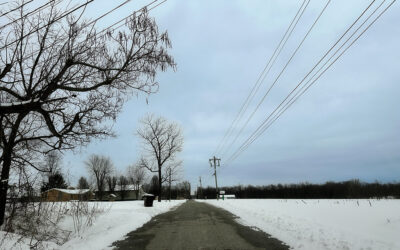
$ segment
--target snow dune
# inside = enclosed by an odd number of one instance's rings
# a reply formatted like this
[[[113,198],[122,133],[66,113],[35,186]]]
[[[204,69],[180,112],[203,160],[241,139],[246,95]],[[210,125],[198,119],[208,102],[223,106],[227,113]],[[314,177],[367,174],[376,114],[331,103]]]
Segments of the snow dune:
[[[352,199],[346,200],[300,200],[294,199],[288,200],[266,199],[239,199],[235,200],[209,200],[203,201],[215,206],[220,207],[240,217],[238,221],[243,224],[257,228],[284,242],[292,248],[297,249],[317,250],[322,249],[400,249],[400,200],[387,199],[379,200],[372,199],[368,200],[363,199],[357,200]]]

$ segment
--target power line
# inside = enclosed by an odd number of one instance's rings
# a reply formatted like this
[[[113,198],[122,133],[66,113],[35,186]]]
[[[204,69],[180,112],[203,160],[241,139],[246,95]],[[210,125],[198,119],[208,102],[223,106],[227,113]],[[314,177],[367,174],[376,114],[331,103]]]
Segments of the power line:
[[[363,30],[357,38],[352,41],[350,45],[349,45],[340,53],[338,57],[325,68],[320,75],[318,75],[316,79],[314,79],[311,83],[311,81],[326,65],[340,49],[342,49],[344,46],[350,39],[362,26],[382,5],[386,0],[384,0],[379,6],[378,8],[374,10],[374,11],[352,35],[324,64],[313,76],[312,78],[308,80],[306,84],[302,86],[296,94],[285,104],[287,106],[281,107],[281,108],[279,112],[281,112],[276,114],[269,124],[262,130],[264,131],[270,126],[295,102],[318,80],[322,75],[326,71],[344,54],[351,45],[355,43],[358,39],[377,19],[379,17],[394,3],[394,1],[385,8],[385,10],[380,13],[378,17],[373,20],[368,26],[367,28]]]
[[[257,129],[241,146],[228,160],[228,164],[235,160],[241,153],[245,150],[260,136],[264,133],[266,129],[267,129],[296,101],[334,64],[364,33],[388,10],[393,4],[397,0],[393,0],[373,21],[352,41],[316,78],[307,86],[307,85],[319,72],[340,49],[350,40],[369,19],[383,4],[387,0],[384,0],[368,17],[353,33],[342,45],[315,74],[309,80],[300,90],[296,95],[291,98],[280,110],[274,117],[274,118],[267,123],[272,114],[276,112],[293,92],[298,88],[305,78],[299,83],[296,87],[274,111],[270,115]],[[376,0],[374,0],[361,15],[363,15],[366,11],[372,4]],[[358,21],[360,17],[355,20]],[[320,60],[317,64],[318,64],[322,61]],[[304,89],[305,85],[307,87]],[[337,44],[336,42],[334,46]]]
[[[147,8],[159,0],[155,0],[129,15],[110,25],[99,32],[96,33],[96,34],[89,37],[87,39],[93,38],[97,36],[99,36],[104,32],[108,30],[114,26],[126,20],[137,13],[138,12],[142,11],[146,8]],[[114,11],[120,8],[132,0],[127,0],[121,4],[111,10],[100,16],[94,20],[83,26],[83,28],[87,27],[92,24]],[[165,0],[147,10],[150,11],[155,8],[167,1],[168,0]],[[36,50],[38,51],[33,52],[25,57],[23,58],[25,59],[30,57],[34,55],[40,51],[41,50]],[[124,23],[122,23],[122,24],[112,29],[112,30],[116,30],[117,29],[124,25]],[[48,46],[43,49],[45,50],[51,47],[52,46]],[[57,19],[60,20],[61,18]]]
[[[285,102],[290,96],[304,81],[308,76],[319,64],[326,56],[338,43],[344,36],[354,25],[368,9],[374,2],[375,0],[371,2],[371,3],[356,20],[346,31],[339,39],[325,54],[314,66],[308,73],[300,82],[289,94],[267,118],[263,122],[253,133],[241,146],[229,159],[230,163],[231,162],[238,157],[240,153],[247,149],[250,145],[252,143],[277,119],[278,119],[283,112],[287,110],[288,107],[281,113],[273,118],[271,123],[269,120],[274,114]],[[310,82],[311,80],[326,64],[347,42],[361,27],[376,11],[386,0],[384,0],[375,10],[353,34],[345,42],[328,60],[308,81],[306,84]]]
[[[9,12],[3,13],[1,14],[0,17],[2,17],[12,12],[17,10],[30,3],[34,1],[32,0],[27,1],[29,2],[25,2],[23,3],[19,6],[15,8],[8,11]]]
[[[153,1],[136,11],[135,11],[131,14],[123,18],[109,26],[105,28],[96,34],[97,35],[98,35],[108,30],[112,27],[121,23],[122,23],[122,24],[112,29],[115,30],[123,26],[125,24],[121,22],[123,22],[125,21],[136,14],[137,13],[142,11],[145,9],[146,9],[154,3],[160,1],[158,0],[153,0]],[[163,0],[163,1],[154,6],[147,10],[150,11],[155,8],[167,1],[168,0]]]
[[[279,105],[274,111],[274,114],[279,107],[281,109],[276,113],[272,119],[265,127],[269,127],[276,120],[295,102],[300,98],[300,96],[304,94],[311,85],[316,82],[327,69],[348,49],[351,45],[347,46],[343,52],[319,75],[318,74],[331,60],[348,42],[360,29],[376,12],[383,4],[387,0],[384,0],[364,21],[350,36],[329,58],[313,75],[299,90],[299,91],[292,96],[287,102],[287,100],[295,91],[301,84],[305,78],[296,86],[283,101],[281,104],[285,102],[284,106]],[[316,67],[331,50],[333,46],[324,56],[314,67],[313,69],[317,68]],[[352,28],[355,22],[359,20],[361,15],[352,25],[342,36],[341,38]],[[362,15],[366,12],[369,7],[376,1],[374,0],[364,11]],[[357,38],[350,44],[352,44],[359,38]],[[316,75],[318,75],[316,79],[312,81]],[[336,45],[340,39],[334,44]],[[263,129],[264,131],[267,129]]]
[[[99,20],[103,18],[116,10],[120,8],[128,3],[132,1],[133,0],[127,0],[125,1],[119,5],[115,7],[109,11],[107,12],[95,19],[90,22],[83,27],[84,28],[92,24],[97,22]]]
[[[103,33],[106,31],[113,31],[123,26],[125,24],[123,22],[137,14],[137,13],[142,11],[146,9],[154,3],[160,1],[158,0],[153,0],[153,1],[144,6],[138,10],[114,23],[101,30],[101,31],[96,33],[96,34],[89,37],[86,39],[92,39],[90,38],[98,37]],[[148,9],[147,11],[150,11],[159,6],[167,1],[168,0],[163,0],[163,1]],[[120,24],[120,25],[117,26],[113,28],[112,27],[118,24]],[[121,24],[119,23],[123,23]],[[86,25],[85,27],[87,27]]]
[[[325,11],[331,1],[332,0],[328,0],[324,7],[319,14],[309,29],[289,59],[267,91],[261,99],[254,110],[253,111],[239,131],[233,141],[225,151],[223,155],[222,154],[222,159],[227,154],[232,146],[237,140],[242,132],[259,108],[272,89],[285,71],[287,67],[291,62],[294,57],[315,26],[322,15]]]
[[[24,15],[4,25],[0,27],[0,30],[16,22],[33,14],[41,10],[51,3],[56,2],[55,0],[51,0],[44,4],[31,11]],[[54,4],[54,6],[58,5],[59,3],[63,1],[64,0],[58,0],[57,3]]]
[[[325,54],[314,66],[300,82],[278,106],[263,122],[232,156],[230,157],[228,161],[231,162],[238,157],[240,153],[241,153],[245,150],[277,119],[278,119],[283,112],[286,111],[291,104],[283,111],[279,115],[274,117],[270,123],[267,123],[272,116],[276,112],[304,81],[309,75],[319,64],[329,53],[339,42],[354,25],[365,13],[375,1],[375,0],[370,3],[370,4],[345,32],[337,41]],[[369,19],[382,5],[386,0],[384,0],[369,16],[353,33],[342,45],[325,63],[308,81],[306,84],[308,84],[313,78],[329,61],[353,36]],[[289,102],[294,99],[292,98]],[[317,79],[322,75],[321,74]],[[327,70],[326,69],[323,73]]]
[[[0,50],[5,48],[31,35],[48,26],[50,24],[46,24],[46,25],[41,26],[35,30],[31,31],[17,39],[1,47]],[[81,8],[85,7],[89,4],[95,0],[88,0],[86,3],[82,4],[75,8],[62,15],[54,20],[51,21],[51,23],[54,23],[58,21]]]
[[[298,10],[295,16],[292,20],[288,28],[287,28],[278,45],[275,49],[273,53],[251,90],[249,94],[245,100],[235,118],[232,122],[229,128],[224,135],[217,148],[214,152],[214,155],[224,148],[228,138],[229,138],[232,131],[235,130],[237,124],[240,120],[243,115],[246,111],[249,103],[251,102],[254,97],[256,92],[258,92],[260,86],[265,77],[269,72],[276,59],[279,55],[293,31],[308,5],[310,1],[308,1],[306,7],[301,11],[306,1],[304,0],[302,4]],[[302,12],[298,19],[297,18],[300,12]],[[295,22],[296,18],[298,21]],[[296,24],[293,26],[294,22]],[[272,59],[275,57],[274,61]],[[282,44],[283,41],[283,46]],[[279,48],[279,53],[278,51]]]

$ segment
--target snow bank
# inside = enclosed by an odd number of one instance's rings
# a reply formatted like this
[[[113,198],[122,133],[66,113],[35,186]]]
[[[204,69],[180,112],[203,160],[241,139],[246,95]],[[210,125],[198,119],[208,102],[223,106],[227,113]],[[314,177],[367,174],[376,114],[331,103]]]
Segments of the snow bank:
[[[309,250],[316,249],[400,249],[400,200],[307,200],[239,199],[237,200],[209,200],[203,201],[215,206],[220,207],[240,217],[239,222],[246,225],[256,227],[289,245],[294,249],[305,249]]]
[[[103,214],[97,218],[93,225],[84,232],[78,237],[76,237],[68,241],[59,248],[60,249],[88,250],[93,249],[108,249],[111,244],[115,241],[123,239],[126,234],[140,227],[156,215],[166,212],[175,207],[182,204],[185,201],[163,201],[160,203],[156,201],[153,203],[153,207],[143,207],[143,201],[125,201],[123,202],[111,202],[112,206],[109,211]],[[102,203],[106,206],[111,203]]]
[[[156,201],[153,203],[153,207],[144,207],[143,201],[104,202],[90,202],[91,205],[96,205],[99,209],[103,208],[105,212],[96,217],[93,224],[82,232],[71,234],[72,238],[61,246],[59,246],[52,242],[43,242],[45,249],[57,249],[64,250],[68,249],[81,250],[88,250],[111,249],[110,245],[115,241],[123,239],[126,234],[140,227],[147,222],[153,217],[157,215],[168,211],[182,204],[185,201],[182,200],[178,201],[163,201],[160,203]],[[0,246],[1,249],[14,249],[29,250],[29,240],[21,240],[19,235],[8,234],[4,241]],[[70,216],[63,219],[59,226],[64,230],[74,232],[74,221]],[[4,238],[5,232],[0,232],[0,239]],[[19,239],[20,243],[15,244]]]

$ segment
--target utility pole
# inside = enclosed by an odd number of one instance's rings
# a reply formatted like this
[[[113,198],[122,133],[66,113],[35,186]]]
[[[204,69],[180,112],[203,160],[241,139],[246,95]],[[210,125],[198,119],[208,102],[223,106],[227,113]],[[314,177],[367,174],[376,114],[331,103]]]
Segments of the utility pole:
[[[220,160],[222,159],[219,159],[214,156],[212,159],[209,159],[210,165],[212,167],[214,167],[214,174],[213,174],[215,177],[216,190],[216,194],[217,200],[219,200],[218,191],[217,178],[217,174],[216,167],[219,167],[220,165]]]
[[[169,201],[171,201],[171,184],[172,182],[171,177],[172,173],[171,172],[171,168],[167,169],[169,170],[169,181],[168,179],[169,185]]]
[[[201,200],[203,196],[202,191],[202,185],[201,176],[199,176],[200,188],[199,192],[200,190],[199,194],[200,192],[199,197]]]

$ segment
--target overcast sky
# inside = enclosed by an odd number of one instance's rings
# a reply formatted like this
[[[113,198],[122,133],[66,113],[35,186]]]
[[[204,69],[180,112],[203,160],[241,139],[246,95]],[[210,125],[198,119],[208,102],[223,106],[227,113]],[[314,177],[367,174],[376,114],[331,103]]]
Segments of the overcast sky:
[[[130,164],[134,164],[142,152],[135,133],[139,119],[147,113],[153,113],[179,123],[183,127],[185,141],[184,148],[180,156],[184,161],[184,179],[191,181],[193,189],[198,183],[198,177],[202,176],[204,185],[214,185],[212,173],[208,160],[212,155],[300,6],[303,1],[227,1],[204,0],[190,1],[179,1],[169,0],[149,13],[156,19],[161,30],[168,30],[173,47],[170,51],[177,63],[177,70],[159,74],[157,80],[160,84],[159,92],[147,98],[142,93],[128,101],[113,127],[119,137],[95,142],[75,153],[64,153],[64,165],[69,168],[72,184],[82,175],[88,175],[83,163],[90,154],[102,154],[110,157],[118,170],[122,172]],[[340,181],[356,178],[366,181],[400,181],[400,72],[399,67],[400,49],[399,5],[395,3],[317,82],[260,137],[232,163],[218,170],[219,185],[284,183]],[[323,54],[360,14],[371,1],[350,1],[343,0],[330,3],[325,12],[247,127],[231,149],[236,149],[304,76]],[[271,84],[325,4],[325,1],[311,1],[302,18],[246,114],[253,110],[258,100]],[[147,1],[133,1],[134,3],[104,20],[102,25],[110,24],[143,4]],[[113,6],[109,1],[99,1],[88,8],[88,14],[95,17]]]

